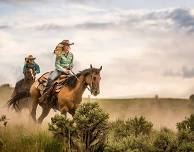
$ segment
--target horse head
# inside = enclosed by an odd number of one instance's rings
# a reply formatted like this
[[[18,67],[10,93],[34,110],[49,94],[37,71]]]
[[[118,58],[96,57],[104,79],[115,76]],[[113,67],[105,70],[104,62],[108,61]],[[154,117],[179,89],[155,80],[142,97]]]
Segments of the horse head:
[[[92,95],[97,96],[100,92],[100,78],[101,80],[100,73],[101,69],[102,71],[102,65],[99,69],[97,68],[93,68],[91,64],[90,67],[90,71],[88,75],[86,76],[85,80],[87,85],[89,85],[90,89]]]
[[[25,71],[24,76],[25,74],[25,79],[34,81],[35,79],[35,74],[36,76],[35,71],[31,68],[27,68]]]

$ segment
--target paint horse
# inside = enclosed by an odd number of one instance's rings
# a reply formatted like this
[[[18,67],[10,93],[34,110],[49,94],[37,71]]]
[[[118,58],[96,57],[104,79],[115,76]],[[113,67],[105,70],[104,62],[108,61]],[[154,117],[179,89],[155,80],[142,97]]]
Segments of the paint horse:
[[[55,93],[56,99],[56,104],[55,106],[51,106],[48,104],[42,104],[38,101],[41,95],[41,91],[37,86],[38,80],[34,82],[32,86],[31,87],[30,92],[32,100],[32,107],[31,116],[35,122],[42,123],[43,119],[49,114],[51,108],[58,110],[63,114],[66,115],[67,112],[71,114],[73,116],[75,113],[75,111],[78,107],[82,100],[82,96],[87,87],[89,89],[92,95],[96,96],[100,93],[100,89],[99,85],[101,77],[100,76],[100,72],[102,68],[102,65],[99,69],[97,68],[93,68],[90,64],[90,68],[82,71],[75,75],[70,76],[66,79],[64,84],[58,93]],[[42,112],[39,118],[36,121],[36,109],[39,104],[42,108]],[[48,103],[49,101],[45,102]]]

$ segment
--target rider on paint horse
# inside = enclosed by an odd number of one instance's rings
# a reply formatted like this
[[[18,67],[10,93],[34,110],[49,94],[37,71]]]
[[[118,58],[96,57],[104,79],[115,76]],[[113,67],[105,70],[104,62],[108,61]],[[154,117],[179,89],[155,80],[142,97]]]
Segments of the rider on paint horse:
[[[37,59],[31,55],[30,55],[25,58],[25,63],[23,67],[23,72],[25,75],[25,71],[30,68],[34,70],[33,71],[36,73],[34,74],[39,74],[40,72],[40,68],[38,64],[33,60]]]
[[[74,44],[75,43],[70,43],[69,40],[63,40],[62,42],[57,45],[54,51],[55,55],[56,53],[55,69],[50,75],[48,79],[48,81],[45,89],[42,96],[40,97],[39,102],[43,102],[47,100],[48,99],[50,94],[52,90],[52,82],[58,78],[61,74],[65,74],[67,75],[71,74],[71,70],[73,67],[73,55],[70,51],[70,46]]]

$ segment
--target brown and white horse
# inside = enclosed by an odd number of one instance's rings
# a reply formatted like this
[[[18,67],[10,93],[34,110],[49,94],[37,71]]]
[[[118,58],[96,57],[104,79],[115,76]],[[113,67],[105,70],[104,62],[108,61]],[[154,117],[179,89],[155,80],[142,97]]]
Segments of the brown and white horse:
[[[80,72],[74,76],[70,76],[65,82],[65,83],[58,94],[56,96],[56,107],[49,106],[48,104],[41,104],[39,103],[39,99],[41,95],[40,91],[37,86],[38,81],[35,81],[31,87],[30,92],[32,100],[32,108],[31,115],[34,121],[36,122],[36,109],[39,104],[42,108],[42,113],[38,119],[38,123],[42,123],[43,119],[48,115],[51,108],[54,108],[60,111],[61,113],[66,115],[67,112],[71,114],[73,116],[75,113],[75,111],[78,107],[82,100],[82,96],[86,88],[90,88],[89,89],[92,95],[96,96],[100,93],[100,89],[99,85],[101,77],[100,76],[100,72],[102,68],[102,66],[98,69],[99,68],[94,68],[93,69],[92,64],[89,69],[84,70]]]

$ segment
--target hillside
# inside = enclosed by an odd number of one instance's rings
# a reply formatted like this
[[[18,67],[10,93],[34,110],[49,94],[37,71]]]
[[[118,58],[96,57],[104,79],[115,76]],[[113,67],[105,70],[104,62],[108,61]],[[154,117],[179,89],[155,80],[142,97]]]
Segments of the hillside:
[[[5,103],[10,97],[12,93],[13,89],[14,88],[10,88],[12,87],[8,84],[3,84],[5,85],[1,85],[0,88],[0,104]]]

